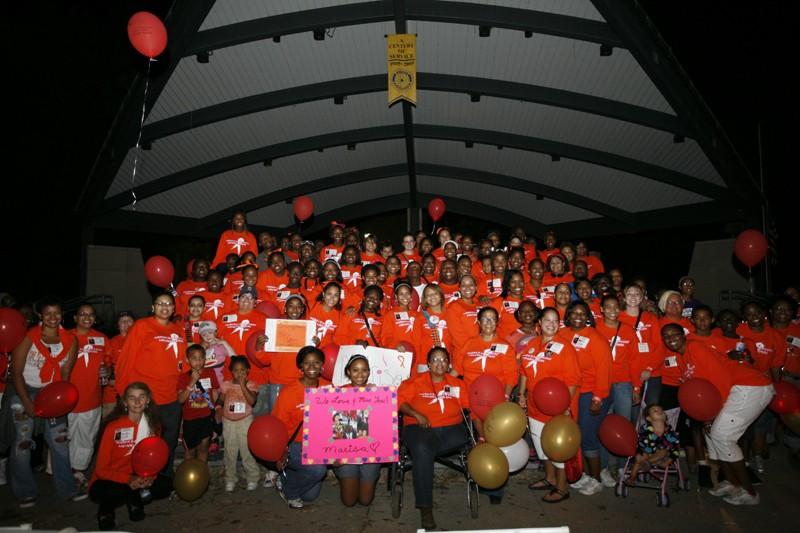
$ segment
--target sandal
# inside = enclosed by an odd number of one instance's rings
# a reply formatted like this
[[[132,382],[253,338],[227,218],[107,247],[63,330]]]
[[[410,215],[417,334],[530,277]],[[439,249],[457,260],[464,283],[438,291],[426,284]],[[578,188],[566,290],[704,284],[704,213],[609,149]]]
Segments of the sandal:
[[[531,483],[527,485],[530,490],[546,490],[551,491],[557,488],[550,482],[545,478],[543,478]]]
[[[542,497],[542,501],[546,503],[550,503],[552,504],[559,503],[570,498],[570,492],[567,490],[563,491],[554,488],[548,495]],[[559,497],[556,499],[548,499],[548,496],[552,497],[554,495]]]

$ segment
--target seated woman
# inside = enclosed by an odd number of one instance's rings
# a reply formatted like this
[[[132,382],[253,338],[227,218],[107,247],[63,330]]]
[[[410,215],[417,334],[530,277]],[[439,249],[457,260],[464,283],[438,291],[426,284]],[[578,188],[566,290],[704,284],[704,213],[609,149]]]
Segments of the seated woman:
[[[398,392],[399,410],[406,415],[404,419],[403,438],[413,460],[412,469],[416,507],[420,509],[422,528],[430,530],[436,528],[433,512],[433,483],[434,461],[436,457],[458,450],[467,444],[468,436],[462,412],[469,404],[467,389],[463,381],[449,374],[450,359],[447,351],[440,347],[434,347],[427,353],[427,361],[430,371],[402,383]]]
[[[370,505],[374,497],[376,484],[380,475],[381,463],[365,463],[363,464],[341,464],[336,469],[336,474],[339,479],[340,487],[340,497],[343,504],[348,507],[352,507],[357,503],[366,506]],[[350,380],[350,384],[344,387],[367,387],[370,374],[369,362],[365,356],[360,354],[354,354],[348,361],[345,367],[345,374]],[[357,437],[367,436],[362,434],[360,427]]]
[[[132,463],[132,450],[139,441],[152,435],[158,435],[162,427],[156,404],[152,401],[151,392],[148,386],[141,382],[133,382],[128,385],[123,393],[121,401],[106,421],[99,447],[94,473],[90,481],[89,496],[98,506],[98,528],[103,531],[116,529],[115,509],[123,504],[127,506],[130,521],[138,522],[145,518],[141,489],[148,489],[153,499],[165,498],[172,492],[172,479],[162,474],[151,477],[141,477],[134,473]]]
[[[283,422],[290,436],[289,446],[283,457],[277,463],[278,469],[288,471],[283,482],[281,495],[291,509],[302,509],[305,502],[311,502],[319,496],[327,469],[325,465],[301,465],[302,437],[301,432],[305,389],[330,385],[330,382],[320,376],[325,358],[324,354],[316,347],[306,346],[299,351],[296,358],[296,365],[302,372],[302,377],[284,386],[281,390],[271,414]]]

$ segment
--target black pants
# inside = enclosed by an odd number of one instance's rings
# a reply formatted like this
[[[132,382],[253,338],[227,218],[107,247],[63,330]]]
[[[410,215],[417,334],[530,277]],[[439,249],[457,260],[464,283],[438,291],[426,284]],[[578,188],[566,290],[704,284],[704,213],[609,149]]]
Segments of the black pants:
[[[89,495],[91,500],[99,505],[98,511],[98,515],[112,514],[116,508],[124,505],[137,506],[141,506],[142,502],[140,496],[140,491],[131,489],[128,485],[109,480],[98,479],[90,486]],[[153,499],[160,499],[169,496],[172,490],[172,478],[159,474],[150,489]]]
[[[159,405],[158,408],[162,423],[162,437],[168,445],[169,453],[169,458],[167,463],[161,473],[162,474],[171,477],[174,475],[173,468],[173,463],[175,450],[180,432],[182,417],[182,405],[176,401],[168,404]]]
[[[464,447],[468,441],[467,431],[462,422],[451,426],[423,429],[417,425],[410,425],[403,428],[403,437],[412,459],[413,482],[416,502],[416,507],[433,507],[433,484],[434,462],[437,457],[449,454]]]

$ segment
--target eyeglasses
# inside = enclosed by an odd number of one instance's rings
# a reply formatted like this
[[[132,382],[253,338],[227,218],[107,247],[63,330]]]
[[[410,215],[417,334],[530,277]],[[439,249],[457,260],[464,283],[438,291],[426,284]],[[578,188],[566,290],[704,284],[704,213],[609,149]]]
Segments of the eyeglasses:
[[[432,358],[429,362],[429,364],[448,364],[449,360],[445,358]]]
[[[167,307],[176,305],[172,302],[166,302],[160,301],[162,302],[155,302],[154,305],[157,306],[167,306]]]

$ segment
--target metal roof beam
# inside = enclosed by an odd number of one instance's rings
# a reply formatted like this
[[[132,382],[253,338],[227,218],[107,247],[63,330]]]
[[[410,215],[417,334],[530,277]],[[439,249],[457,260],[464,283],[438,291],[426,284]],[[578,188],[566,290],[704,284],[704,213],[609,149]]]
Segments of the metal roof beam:
[[[625,47],[605,23],[581,18],[531,10],[436,0],[407,0],[406,11],[407,19],[474,25],[489,25],[493,27],[533,32],[608,45],[619,48]],[[394,4],[392,0],[384,0],[351,4],[301,11],[241,22],[198,32],[191,44],[182,54],[188,56],[279,36],[307,32],[320,28],[340,27],[395,20]]]
[[[598,150],[539,138],[486,130],[434,125],[415,124],[415,138],[479,143],[494,146],[501,146],[578,160],[638,175],[697,193],[710,198],[727,202],[731,197],[726,189],[685,174],[641,161]],[[259,148],[200,164],[137,186],[136,193],[139,200],[218,174],[265,161],[331,147],[402,138],[406,137],[404,125],[389,125],[330,133],[286,142]],[[104,201],[102,209],[107,211],[123,207],[130,202],[129,191],[124,191]]]
[[[414,209],[418,208],[416,162],[415,151],[414,128],[412,106],[410,102],[403,100],[401,103],[403,111],[403,119],[409,190],[409,208]],[[395,29],[397,34],[405,34],[407,29],[405,0],[393,0],[395,19]],[[417,219],[410,214],[408,215],[409,232],[418,229],[411,226],[412,221]],[[384,87],[387,82],[384,78]]]
[[[435,91],[482,95],[541,104],[575,110],[641,125],[689,138],[694,136],[676,116],[643,107],[580,93],[540,86],[485,78],[429,73],[418,73],[418,89]],[[151,141],[194,128],[253,113],[337,97],[386,91],[386,74],[379,74],[337,80],[284,89],[237,99],[195,110],[158,121],[145,126],[142,139]]]
[[[623,224],[635,225],[635,216],[629,212],[584,196],[532,181],[468,168],[422,163],[417,163],[417,169],[421,174],[438,177],[456,179],[508,188],[517,191],[536,194],[611,218]],[[210,226],[226,220],[233,208],[249,212],[288,200],[302,194],[307,194],[374,180],[405,175],[408,170],[407,165],[395,164],[339,174],[301,183],[267,193],[239,204],[222,209],[203,218],[197,223],[201,227]]]

